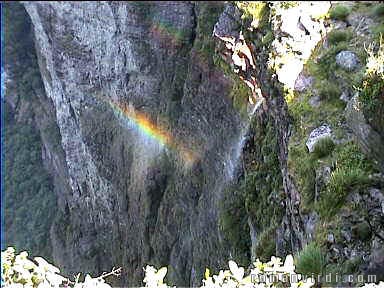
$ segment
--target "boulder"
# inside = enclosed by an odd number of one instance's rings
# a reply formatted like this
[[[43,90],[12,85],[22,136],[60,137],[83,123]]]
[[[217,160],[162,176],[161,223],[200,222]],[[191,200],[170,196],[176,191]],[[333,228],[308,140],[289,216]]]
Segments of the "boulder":
[[[313,211],[306,215],[303,215],[303,222],[304,226],[305,234],[306,235],[308,240],[310,241],[314,239],[315,232],[316,230],[316,226],[319,220],[319,217],[317,213]]]
[[[310,134],[308,139],[306,143],[306,145],[310,153],[313,152],[315,144],[321,139],[324,138],[328,137],[332,137],[332,131],[329,125],[325,124],[313,130]]]
[[[239,10],[236,6],[232,5],[226,5],[226,6],[218,21],[215,25],[213,31],[213,36],[217,37],[223,40],[223,41],[230,42],[234,45],[234,41],[239,38],[240,34],[239,33],[239,29],[241,26],[241,14]]]
[[[341,235],[345,241],[349,243],[351,241],[352,237],[351,232],[348,230],[343,230],[343,228],[340,232]]]
[[[294,85],[294,89],[299,92],[303,92],[304,91],[309,87],[312,85],[313,81],[313,77],[309,76],[308,77],[304,75],[301,72],[297,78]]]
[[[315,108],[320,106],[321,102],[321,100],[320,96],[316,95],[314,96],[313,96],[309,99],[309,103],[311,107]]]
[[[333,234],[331,233],[330,232],[327,236],[327,241],[332,244],[335,242],[335,238]]]
[[[350,96],[348,92],[347,91],[343,91],[342,94],[341,94],[339,99],[346,103],[348,103],[350,99]]]
[[[355,69],[359,64],[359,60],[355,53],[351,51],[340,51],[336,56],[336,63],[342,68],[348,71],[351,71]]]

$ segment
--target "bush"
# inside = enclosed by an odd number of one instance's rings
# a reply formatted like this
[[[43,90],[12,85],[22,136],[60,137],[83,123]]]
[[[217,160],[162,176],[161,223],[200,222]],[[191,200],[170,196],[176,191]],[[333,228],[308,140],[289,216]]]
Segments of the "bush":
[[[313,63],[309,62],[309,68],[313,71],[310,71],[312,75],[320,79],[330,80],[334,81],[333,77],[334,73],[337,69],[337,66],[335,58],[339,52],[348,48],[347,44],[344,42],[340,42],[336,45],[332,46],[321,54],[317,63]]]
[[[378,51],[374,50],[375,43],[372,43],[366,51],[368,55],[364,79],[360,88],[359,99],[361,101],[363,108],[363,112],[371,126],[384,137],[384,133],[382,127],[384,127],[384,87],[384,43],[381,37],[379,44]]]
[[[336,149],[337,159],[335,164],[336,168],[332,173],[326,188],[321,194],[318,209],[321,216],[325,218],[328,218],[334,215],[337,211],[343,205],[348,194],[353,188],[360,189],[372,183],[372,181],[368,176],[369,171],[373,170],[371,162],[367,160],[356,145],[352,143],[348,143],[340,148]]]
[[[373,15],[378,17],[383,16],[384,16],[384,4],[382,3],[380,3],[376,5],[372,8],[372,13]]]
[[[314,145],[313,155],[317,158],[321,158],[329,155],[330,154],[331,154],[335,147],[335,144],[331,138],[332,137],[326,137],[321,139]]]
[[[233,256],[235,260],[243,265],[248,265],[250,256],[249,254],[251,243],[250,235],[249,233],[248,216],[245,210],[244,203],[244,197],[242,187],[237,190],[233,187],[229,187],[224,192],[223,200],[220,204],[220,214],[219,225],[226,241],[233,251]]]
[[[330,18],[336,20],[340,20],[345,21],[350,12],[350,9],[347,7],[342,5],[338,5],[331,9],[330,14]]]
[[[272,226],[262,232],[258,238],[257,246],[256,246],[255,250],[255,255],[263,261],[266,261],[272,257],[276,252],[276,236],[275,238],[276,230],[276,226]]]
[[[383,95],[384,87],[384,79],[376,75],[370,75],[372,76],[367,76],[363,82],[363,87],[359,94],[359,99],[362,103],[363,109],[364,114],[374,129],[383,135],[382,127],[384,127],[384,93]]]
[[[316,183],[315,162],[307,151],[305,144],[303,144],[298,147],[291,147],[289,154],[289,166],[293,169],[298,186],[302,199],[302,203],[303,207],[307,207],[311,205],[315,198],[315,185]]]
[[[318,88],[318,92],[321,100],[329,100],[327,101],[339,99],[339,97],[341,93],[340,88],[335,84],[331,82],[324,80],[325,81],[321,81],[320,83],[316,85]]]
[[[328,33],[327,37],[329,44],[334,45],[340,42],[347,41],[349,41],[352,37],[352,36],[351,32],[347,31],[334,30],[329,33]]]
[[[320,247],[314,241],[305,247],[297,256],[296,263],[296,267],[298,272],[305,275],[315,274],[319,275],[323,273],[325,268],[326,262],[325,256]]]
[[[371,30],[375,38],[378,40],[380,39],[380,37],[384,35],[384,24],[381,24],[377,25],[371,28]]]

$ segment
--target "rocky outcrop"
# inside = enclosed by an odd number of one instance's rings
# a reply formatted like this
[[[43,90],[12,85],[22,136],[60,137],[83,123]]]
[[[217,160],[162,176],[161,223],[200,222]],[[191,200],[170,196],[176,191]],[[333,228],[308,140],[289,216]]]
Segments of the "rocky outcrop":
[[[320,139],[327,138],[331,138],[332,136],[332,131],[329,125],[325,124],[315,129],[311,132],[307,141],[306,140],[306,145],[309,151],[309,152],[313,152],[315,146],[318,142]]]
[[[384,170],[384,149],[382,137],[368,124],[363,113],[362,109],[362,105],[359,100],[358,93],[356,93],[348,103],[346,107],[346,118],[348,126],[349,126],[361,147],[365,152],[373,157],[380,165],[382,170]]]

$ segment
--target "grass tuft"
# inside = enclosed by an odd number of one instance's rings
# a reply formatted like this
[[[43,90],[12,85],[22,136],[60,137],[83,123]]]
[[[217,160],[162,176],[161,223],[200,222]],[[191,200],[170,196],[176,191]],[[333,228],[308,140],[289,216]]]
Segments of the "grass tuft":
[[[352,143],[348,143],[340,147],[335,151],[337,158],[335,162],[335,170],[332,172],[330,180],[327,185],[325,190],[321,193],[318,205],[318,211],[323,218],[330,218],[342,207],[348,194],[354,189],[361,189],[372,183],[372,180],[368,177],[369,173],[373,168],[371,163],[364,155],[356,145]]]
[[[373,15],[378,17],[383,16],[384,16],[384,3],[379,3],[381,4],[375,5],[372,9],[372,13]]]
[[[331,9],[330,14],[330,18],[336,20],[340,20],[345,21],[350,12],[350,9],[347,7],[342,5],[338,5]]]
[[[326,263],[326,259],[324,254],[320,246],[314,242],[309,243],[297,256],[296,261],[296,266],[297,272],[306,275],[311,275],[312,273],[317,275],[321,275],[325,268]]]
[[[321,139],[315,144],[313,154],[317,159],[322,158],[331,154],[335,147],[335,144],[331,138],[332,137],[326,137]]]
[[[321,100],[332,100],[339,99],[339,97],[341,93],[339,86],[327,80],[322,80],[324,81],[320,81],[316,86],[318,87],[318,92]]]
[[[352,34],[350,31],[334,30],[330,32],[329,32],[327,36],[329,44],[334,45],[335,45],[340,42],[344,42],[348,41],[352,38]]]

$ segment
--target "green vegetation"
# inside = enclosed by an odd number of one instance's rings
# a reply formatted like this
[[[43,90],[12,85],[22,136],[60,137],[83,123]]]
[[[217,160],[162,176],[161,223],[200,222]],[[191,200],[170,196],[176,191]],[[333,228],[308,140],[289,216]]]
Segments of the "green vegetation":
[[[174,27],[172,23],[164,22],[165,21],[162,22],[157,24],[157,29],[160,29],[162,33],[164,33],[170,37],[170,39],[175,39],[177,43],[182,43],[187,41],[188,35],[188,31],[183,29],[178,29],[175,27]]]
[[[214,26],[217,21],[219,16],[223,9],[223,3],[216,3],[200,2],[198,6],[199,10],[197,20],[196,34],[196,38],[194,43],[194,47],[201,57],[202,57],[208,61],[211,61],[212,57],[214,54],[215,45],[214,40],[212,36]]]
[[[384,35],[384,24],[379,24],[371,28],[371,30],[374,35],[376,41],[379,41],[380,37]]]
[[[378,171],[375,164],[365,156],[355,142],[343,142],[349,138],[345,130],[346,120],[344,114],[345,104],[339,98],[342,91],[353,96],[359,86],[359,98],[362,103],[364,115],[374,129],[383,135],[384,100],[382,91],[384,91],[383,76],[383,51],[376,43],[370,46],[369,51],[365,51],[363,43],[369,43],[380,35],[380,25],[373,26],[379,22],[377,18],[371,17],[375,22],[368,28],[377,33],[362,35],[354,30],[355,23],[350,23],[352,27],[348,27],[343,30],[333,30],[327,34],[328,45],[318,44],[304,68],[305,75],[314,77],[314,85],[302,93],[294,92],[287,101],[289,114],[292,118],[292,132],[289,144],[288,161],[288,168],[294,180],[301,197],[300,207],[301,213],[306,214],[315,211],[321,217],[316,225],[313,246],[317,246],[318,250],[324,249],[324,268],[327,272],[334,271],[341,273],[357,273],[362,260],[359,256],[345,262],[344,256],[339,259],[334,259],[334,253],[329,254],[333,257],[326,261],[325,255],[330,247],[334,247],[327,240],[327,234],[332,233],[335,238],[335,243],[348,246],[354,245],[355,241],[360,241],[368,246],[372,238],[372,231],[365,222],[351,225],[353,241],[347,241],[342,230],[348,221],[344,219],[344,215],[354,215],[363,219],[366,207],[359,210],[359,206],[347,197],[356,193],[361,195],[365,193],[369,187],[381,185],[371,176]],[[324,139],[316,145],[313,153],[308,153],[305,143],[311,131],[323,123],[329,124],[332,128],[334,142],[329,139]],[[345,71],[336,64],[336,55],[343,50],[355,52],[362,65],[367,65],[367,69],[357,69],[353,72]],[[331,18],[345,21],[351,10],[355,14],[370,15],[372,6],[354,4],[352,9],[339,5],[331,10]],[[316,273],[316,264],[313,270],[304,270],[314,262],[315,256],[307,256],[308,262],[297,267],[299,272]],[[310,248],[315,255],[315,248]],[[336,263],[325,263],[328,261]]]
[[[276,227],[272,225],[267,229],[262,232],[258,238],[258,242],[256,248],[255,255],[262,261],[266,261],[270,260],[271,256],[275,254],[276,250]]]
[[[4,214],[6,231],[5,238],[6,244],[13,245],[20,249],[26,249],[44,256],[50,258],[51,252],[49,232],[56,205],[56,200],[51,177],[44,168],[42,157],[42,145],[39,132],[33,121],[35,117],[33,107],[39,104],[35,92],[44,90],[38,67],[37,62],[29,17],[21,4],[17,3],[4,3],[5,27],[5,58],[14,79],[18,79],[16,85],[11,84],[6,88],[11,93],[18,96],[16,111],[4,101],[5,119],[3,135],[4,139],[4,164],[6,172],[4,176],[4,189],[5,193]],[[18,108],[23,105],[23,110],[19,113]],[[57,137],[56,133],[52,137]]]
[[[346,260],[344,264],[343,262],[343,269],[342,273],[345,274],[349,274],[357,272],[360,264],[363,262],[361,257],[357,256],[351,259]]]
[[[235,109],[239,112],[242,117],[247,117],[247,113],[248,99],[251,92],[249,87],[240,79],[238,75],[233,72],[229,64],[224,61],[219,55],[214,55],[213,58],[214,65],[227,76],[232,80],[233,85],[229,95]]]
[[[380,17],[384,16],[384,3],[379,3],[373,6],[371,11],[372,15],[379,17]]]
[[[351,40],[352,36],[352,33],[349,31],[336,30],[332,30],[332,31],[328,33],[327,38],[330,45],[335,45],[339,43],[340,42],[345,42]]]
[[[384,99],[383,95],[384,87],[384,78],[377,75],[372,75],[365,78],[363,82],[362,89],[359,94],[359,98],[363,105],[363,110],[368,120],[375,129],[380,133],[384,124]]]
[[[302,199],[302,203],[301,201],[302,208],[307,207],[311,207],[315,199],[315,181],[316,177],[315,168],[316,163],[313,158],[311,154],[308,153],[305,144],[303,144],[297,147],[291,147],[289,153],[289,157],[288,164],[290,168],[296,177],[295,177]]]
[[[231,97],[233,104],[236,110],[240,112],[240,114],[244,116],[244,118],[247,114],[248,98],[251,92],[250,93],[250,88],[243,82],[239,79],[237,75],[235,75],[236,79],[234,80],[234,84],[230,93],[230,97]]]
[[[332,172],[331,177],[326,190],[322,195],[319,207],[321,215],[325,217],[331,217],[343,204],[346,197],[354,186],[366,184],[370,183],[369,179],[366,175],[362,175],[360,170],[356,169],[342,169],[338,168]]]
[[[339,86],[332,82],[330,82],[327,80],[321,80],[323,81],[318,81],[315,86],[317,87],[319,95],[321,100],[325,100],[329,101],[334,100],[338,100],[341,94],[341,92]]]
[[[363,112],[368,121],[377,132],[384,136],[384,133],[382,127],[384,127],[384,93],[383,95],[384,87],[384,43],[381,37],[379,44],[378,51],[375,52],[372,44],[367,51],[368,55],[367,65],[363,82],[359,90],[359,100],[361,101],[363,108]]]
[[[323,275],[325,270],[326,260],[325,255],[322,250],[321,247],[314,242],[310,242],[297,256],[296,261],[296,268],[298,272],[304,275],[311,275],[312,273],[316,275]]]
[[[282,189],[282,181],[280,168],[277,151],[278,151],[278,146],[276,131],[273,125],[269,123],[258,124],[251,128],[258,132],[257,141],[254,145],[256,149],[254,157],[256,156],[256,162],[250,171],[247,172],[244,178],[245,204],[246,211],[250,215],[252,220],[256,223],[256,228],[260,231],[266,230],[272,225],[277,224],[282,216],[281,213],[281,208],[278,203],[280,203],[282,195],[280,193]]]
[[[369,176],[369,172],[373,170],[373,165],[365,156],[356,145],[351,142],[340,146],[335,149],[336,159],[334,162],[334,171],[332,172],[330,180],[325,189],[320,196],[320,201],[318,207],[317,206],[319,212],[322,217],[328,218],[334,215],[337,210],[345,203],[346,196],[354,189],[359,189],[373,183]]]
[[[350,9],[347,7],[342,5],[338,5],[332,8],[331,9],[329,15],[330,13],[330,18],[332,19],[345,21],[350,12]]]
[[[13,124],[7,121],[4,138],[5,152],[5,166],[6,172],[4,177],[5,203],[5,209],[4,213],[6,232],[5,239],[7,244],[11,244],[20,249],[27,249],[50,258],[49,231],[54,211],[55,204],[55,195],[53,190],[52,181],[50,177],[44,169],[41,157],[41,144],[38,132],[33,126],[24,124]]]
[[[11,67],[14,79],[19,79],[18,85],[15,85],[17,95],[18,95],[23,99],[31,100],[34,96],[34,91],[35,91],[42,87],[42,83],[35,53],[33,38],[31,29],[32,25],[26,12],[20,3],[5,3],[4,6],[5,25],[4,36],[6,45],[4,50],[5,58],[5,64],[9,64]],[[20,39],[24,39],[21,42]]]
[[[275,252],[275,244],[274,240],[276,227],[281,220],[283,211],[280,204],[283,200],[282,185],[282,179],[277,155],[278,147],[275,128],[271,123],[273,119],[268,119],[264,123],[254,120],[251,125],[251,130],[255,133],[254,140],[249,146],[250,150],[245,152],[250,159],[254,159],[251,166],[246,168],[245,174],[238,184],[226,191],[225,197],[222,201],[220,221],[224,234],[234,247],[238,262],[247,264],[250,258],[249,252],[251,245],[249,233],[248,218],[252,222],[256,230],[260,232],[259,240],[259,244],[256,248],[256,256],[265,259],[269,259]],[[239,254],[244,256],[239,258]]]
[[[289,106],[288,107],[290,116],[292,117],[292,120],[295,126],[299,130],[296,132],[302,133],[300,137],[305,137],[304,129],[300,129],[302,126],[304,119],[306,119],[314,115],[315,111],[311,105],[310,105],[308,100],[312,96],[311,93],[305,93],[302,97],[304,98],[300,100],[297,95],[295,95],[293,100],[289,102]]]
[[[255,28],[263,29],[267,23],[266,24],[265,18],[267,10],[265,9],[266,5],[266,2],[258,1],[237,1],[236,3],[239,9],[243,12],[242,17],[243,20],[251,20],[251,25],[254,29]]]
[[[338,67],[336,63],[335,58],[338,53],[343,50],[347,50],[348,46],[345,42],[341,42],[336,45],[332,46],[320,54],[317,63],[314,63],[313,60],[308,61],[308,67],[310,74],[316,77],[316,79],[322,80],[326,79],[327,80],[331,79]]]
[[[251,240],[250,238],[248,222],[248,216],[244,208],[244,197],[242,189],[237,190],[236,187],[231,187],[224,191],[224,196],[221,202],[220,213],[220,227],[235,254],[233,256],[235,260],[245,266],[249,264]]]
[[[316,158],[322,158],[331,154],[335,147],[335,144],[333,140],[329,137],[326,137],[321,139],[315,144],[314,148],[313,153]]]

